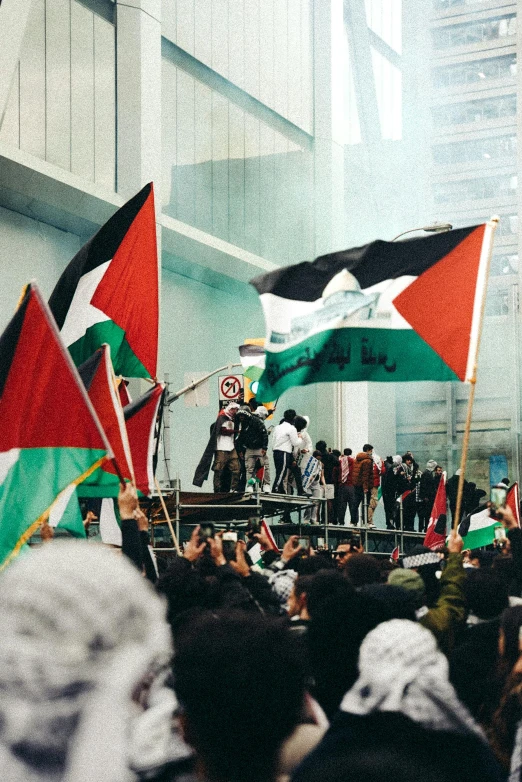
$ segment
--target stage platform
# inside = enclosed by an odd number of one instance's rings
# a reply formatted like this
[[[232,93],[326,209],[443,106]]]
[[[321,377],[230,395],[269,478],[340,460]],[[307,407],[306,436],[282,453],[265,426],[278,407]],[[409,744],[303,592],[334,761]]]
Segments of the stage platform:
[[[188,540],[194,526],[204,521],[212,522],[219,528],[243,529],[250,517],[263,517],[269,525],[279,547],[283,546],[286,539],[293,534],[309,537],[313,546],[335,547],[342,539],[359,534],[366,552],[387,555],[398,545],[402,554],[423,541],[424,533],[390,530],[367,526],[335,525],[326,523],[310,524],[303,519],[303,511],[318,501],[291,495],[256,493],[219,493],[187,492],[176,490],[163,495],[168,515],[180,543]],[[156,495],[140,501],[152,524],[153,545],[159,549],[169,548],[172,542],[160,497]]]

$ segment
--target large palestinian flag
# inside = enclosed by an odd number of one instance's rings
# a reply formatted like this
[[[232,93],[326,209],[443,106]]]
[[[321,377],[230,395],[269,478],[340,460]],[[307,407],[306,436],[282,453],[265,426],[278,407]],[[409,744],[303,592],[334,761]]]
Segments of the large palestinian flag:
[[[0,339],[0,569],[9,562],[48,516],[55,501],[72,484],[79,484],[112,453],[69,354],[63,345],[51,315],[35,286],[28,285],[17,311]]]
[[[115,462],[120,476],[125,480],[134,481],[134,474],[130,447],[122,408],[117,388],[117,382],[112,369],[110,347],[105,344],[94,353],[92,357],[82,364],[78,370],[114,454],[114,462],[106,461],[82,483],[81,492],[82,497],[110,497],[117,496],[119,489],[119,479],[115,473]]]
[[[115,373],[128,377],[155,377],[157,364],[158,328],[158,268],[153,185],[149,184],[114,214],[98,232],[76,255],[65,270],[52,293],[49,303],[63,338],[77,367],[87,360],[102,343],[110,344]]]
[[[490,251],[495,223],[491,223],[399,242],[376,241],[364,246],[324,256],[257,277],[252,282],[260,295],[266,322],[266,364],[257,392],[257,400],[274,399],[290,387],[328,381],[373,381],[466,380],[471,379],[478,340],[483,295],[485,291]]]
[[[468,549],[473,549],[483,547],[492,544],[495,538],[495,529],[502,526],[499,521],[491,517],[489,508],[486,507],[466,516],[460,523],[458,528],[458,532],[464,541],[464,548]]]

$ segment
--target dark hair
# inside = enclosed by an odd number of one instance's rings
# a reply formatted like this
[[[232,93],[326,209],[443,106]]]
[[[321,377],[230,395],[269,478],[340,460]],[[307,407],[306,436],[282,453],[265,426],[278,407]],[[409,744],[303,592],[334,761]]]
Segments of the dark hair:
[[[185,714],[188,740],[194,747],[211,779],[235,782],[264,782],[275,776],[280,747],[299,722],[304,698],[304,673],[303,654],[300,640],[281,621],[243,613],[218,612],[199,616],[193,623],[187,623],[176,636],[176,652],[173,663],[175,689]]]
[[[486,570],[481,568],[476,570],[470,569],[467,573],[467,577],[464,583],[464,593],[470,610],[478,617],[486,620],[498,617],[509,605],[508,589],[503,580],[490,569]]]
[[[296,411],[293,409],[289,409],[284,412],[284,415],[283,420],[292,424],[296,416]]]
[[[298,597],[304,593],[307,593],[313,581],[314,575],[301,575],[294,581],[294,594]]]
[[[324,453],[326,451],[327,447],[326,441],[322,440],[321,440],[316,443],[316,450],[318,450]]]
[[[345,448],[343,452],[345,454],[343,455],[350,456],[352,453],[352,449],[348,448]]]
[[[297,430],[299,432],[306,428],[307,424],[307,422],[305,418],[301,416],[297,415],[294,419],[293,424]]]
[[[363,445],[363,452],[368,452],[373,450],[373,445],[367,443]]]
[[[339,457],[341,456],[341,452],[337,449],[333,449],[332,452],[335,456]]]
[[[520,656],[519,643],[519,635],[522,624],[522,605],[507,608],[502,614],[501,619],[501,628],[504,634],[504,638],[505,642],[504,647],[503,661],[505,664],[508,672],[510,672]]]
[[[402,456],[402,460],[403,462],[408,461],[414,461],[413,457],[411,453],[407,452]]]
[[[313,452],[313,456],[318,459],[321,459],[324,453],[318,450],[316,450]]]
[[[343,569],[344,574],[353,587],[357,588],[366,585],[380,582],[381,578],[381,571],[376,558],[369,554],[362,553],[360,554],[355,554],[349,558]]]

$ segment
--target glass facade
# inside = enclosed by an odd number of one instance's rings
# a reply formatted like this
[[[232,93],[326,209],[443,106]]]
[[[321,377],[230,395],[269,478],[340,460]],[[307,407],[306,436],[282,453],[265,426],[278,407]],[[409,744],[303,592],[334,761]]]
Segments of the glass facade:
[[[284,263],[311,257],[313,253],[313,156],[309,149],[302,148],[274,129],[182,70],[164,57],[162,84],[163,209],[166,214],[266,258]]]
[[[463,180],[434,183],[433,190],[435,204],[454,203],[462,201],[467,201],[511,197],[515,197],[518,184],[517,175],[495,175],[484,177],[475,177]]]
[[[516,95],[512,93],[458,103],[453,103],[442,106],[437,106],[432,109],[434,126],[438,128],[442,127],[477,123],[508,118],[515,119],[517,106]]]
[[[115,100],[115,29],[112,20],[76,0],[33,0],[28,25],[5,116],[0,131],[0,140],[91,181],[103,184],[114,190],[115,184],[116,115]]]
[[[517,20],[515,14],[507,14],[502,16],[472,21],[461,24],[453,24],[437,28],[433,32],[433,46],[435,51],[463,46],[482,44],[510,36],[516,36]]]
[[[434,163],[441,165],[449,165],[491,160],[496,160],[500,162],[505,160],[514,161],[517,153],[517,137],[513,134],[498,136],[489,136],[482,138],[434,145],[432,149]]]
[[[432,74],[432,80],[434,88],[446,88],[476,84],[485,84],[489,81],[504,80],[514,80],[517,73],[517,65],[516,54],[511,54],[491,58],[461,62],[433,69]]]

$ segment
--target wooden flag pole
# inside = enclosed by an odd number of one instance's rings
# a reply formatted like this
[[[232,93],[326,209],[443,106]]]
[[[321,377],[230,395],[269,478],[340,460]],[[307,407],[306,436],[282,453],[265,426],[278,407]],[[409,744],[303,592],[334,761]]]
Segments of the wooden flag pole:
[[[177,552],[178,556],[183,556],[179,546],[173,527],[164,499],[159,483],[156,477],[154,479],[155,484],[160,500],[165,517]]]
[[[471,424],[477,377],[478,357],[484,317],[487,289],[493,244],[494,234],[500,220],[499,216],[493,216],[486,225],[481,257],[479,264],[479,278],[477,282],[477,287],[480,298],[479,304],[480,308],[476,334],[474,339],[471,377],[468,379],[471,385],[468,404],[461,456],[459,480],[455,516],[453,526],[454,531],[457,532],[460,521],[466,468],[470,437]]]

